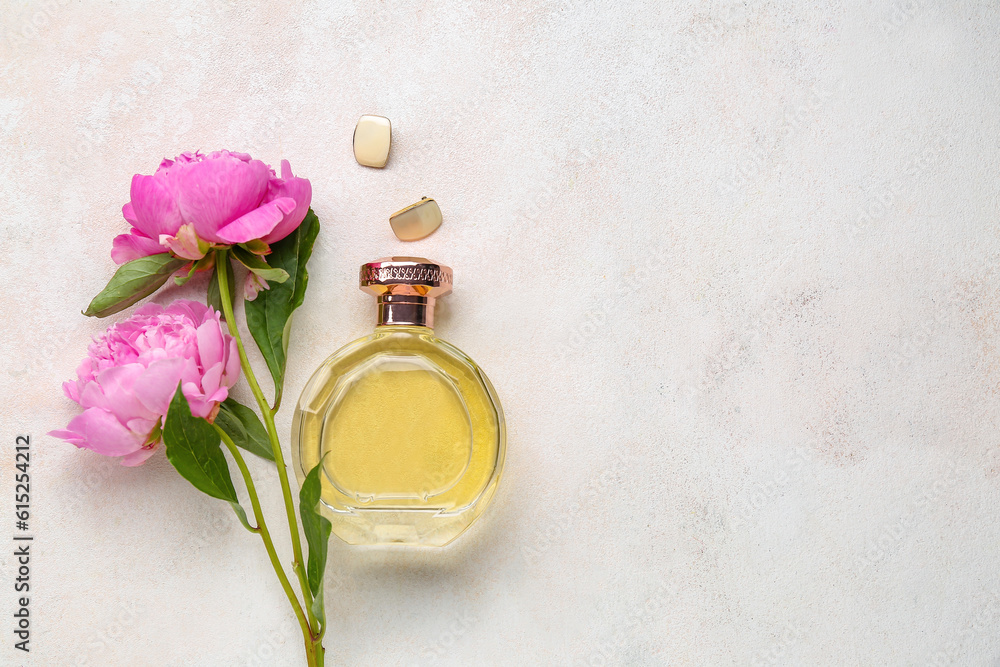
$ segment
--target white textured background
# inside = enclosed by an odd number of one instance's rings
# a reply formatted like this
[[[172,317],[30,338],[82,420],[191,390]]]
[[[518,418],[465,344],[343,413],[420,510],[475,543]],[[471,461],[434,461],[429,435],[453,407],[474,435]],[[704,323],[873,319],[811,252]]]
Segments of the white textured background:
[[[195,148],[242,150],[311,179],[322,228],[292,340],[287,394],[294,398],[315,366],[338,346],[371,330],[374,304],[355,287],[359,264],[386,254],[421,254],[453,265],[458,285],[443,307],[437,331],[483,364],[503,400],[510,429],[506,474],[492,508],[473,529],[447,550],[379,552],[331,546],[329,665],[929,665],[996,665],[1000,659],[1000,239],[998,235],[1000,8],[996,2],[520,2],[268,2],[105,2],[5,0],[0,11],[0,245],[3,286],[0,545],[13,533],[13,438],[33,435],[33,651],[27,658],[12,649],[12,547],[0,546],[0,657],[2,665],[300,665],[304,660],[298,630],[258,541],[238,527],[229,508],[194,491],[160,456],[133,470],[43,435],[77,413],[60,389],[105,323],[78,314],[114,271],[109,253],[133,172],[151,173],[161,158]],[[354,122],[364,112],[391,117],[395,140],[386,170],[360,168],[350,152]],[[446,223],[433,237],[407,246],[390,235],[388,214],[426,195],[439,199]],[[256,464],[273,533],[285,536],[275,474]],[[204,282],[158,295],[163,301],[204,290]],[[278,426],[289,429],[290,400]]]

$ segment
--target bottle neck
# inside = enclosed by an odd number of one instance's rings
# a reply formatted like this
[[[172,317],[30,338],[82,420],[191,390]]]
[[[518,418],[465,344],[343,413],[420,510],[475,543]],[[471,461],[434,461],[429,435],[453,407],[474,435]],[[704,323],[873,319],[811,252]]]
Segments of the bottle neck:
[[[418,326],[432,328],[433,322],[434,298],[412,295],[399,295],[386,294],[378,296],[378,326]]]

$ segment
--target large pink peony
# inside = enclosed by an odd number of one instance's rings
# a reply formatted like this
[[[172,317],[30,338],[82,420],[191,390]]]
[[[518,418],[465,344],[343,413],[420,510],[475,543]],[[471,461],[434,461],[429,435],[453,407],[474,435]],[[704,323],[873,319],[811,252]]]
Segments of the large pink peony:
[[[207,154],[186,152],[172,160],[165,158],[152,176],[135,174],[131,184],[131,201],[123,205],[123,215],[133,228],[129,234],[121,234],[113,240],[112,259],[119,264],[141,257],[170,251],[182,258],[196,260],[204,256],[209,245],[230,245],[259,239],[271,243],[281,240],[297,228],[307,213],[311,200],[311,183],[306,179],[294,177],[288,161],[282,160],[280,179],[268,165],[245,154],[222,150]]]
[[[152,455],[160,441],[161,422],[179,383],[194,415],[214,420],[219,406],[239,377],[240,365],[236,341],[223,330],[218,312],[199,302],[178,299],[165,309],[156,303],[143,306],[128,320],[111,326],[89,346],[89,355],[77,369],[78,380],[64,383],[65,394],[84,408],[84,412],[72,420],[65,430],[51,431],[51,435],[107,456],[122,456],[122,465],[137,466]]]

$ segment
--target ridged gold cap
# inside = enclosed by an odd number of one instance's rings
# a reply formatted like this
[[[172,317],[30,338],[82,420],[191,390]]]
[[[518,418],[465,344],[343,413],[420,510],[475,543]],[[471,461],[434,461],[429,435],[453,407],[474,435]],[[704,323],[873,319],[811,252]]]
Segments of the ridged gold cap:
[[[436,298],[449,294],[452,290],[452,271],[450,267],[419,257],[388,257],[361,265],[360,274],[360,288],[378,297],[379,314],[378,321],[379,326],[389,325],[433,326],[433,311]]]

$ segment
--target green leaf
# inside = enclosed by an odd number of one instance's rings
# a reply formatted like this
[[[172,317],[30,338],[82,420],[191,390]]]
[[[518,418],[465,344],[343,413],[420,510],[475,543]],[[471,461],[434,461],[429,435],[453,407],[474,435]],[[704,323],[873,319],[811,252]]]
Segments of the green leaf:
[[[262,259],[258,256],[238,246],[234,246],[232,249],[233,256],[239,260],[245,267],[260,277],[270,282],[283,283],[288,280],[289,275],[284,269],[271,267]]]
[[[219,269],[218,264],[213,272],[208,288],[207,297],[207,304],[216,310],[224,315],[218,278],[218,271]],[[227,286],[228,284],[231,299],[231,303],[235,308],[236,290],[234,272],[231,261],[227,257],[225,260],[225,267],[227,274]]]
[[[232,439],[234,444],[249,452],[267,460],[274,462],[274,457],[267,432],[257,415],[252,409],[239,403],[230,397],[221,404],[219,412],[215,420],[215,424],[224,430]]]
[[[326,623],[325,615],[324,594],[323,588],[321,585],[319,592],[314,595],[312,604],[311,605],[311,609],[315,618],[319,620],[320,627],[324,627]]]
[[[260,291],[255,300],[245,302],[247,325],[267,364],[275,384],[275,409],[280,405],[292,313],[302,304],[308,282],[307,264],[320,226],[315,213],[310,209],[299,228],[283,240],[272,244],[272,253],[268,256],[270,266],[283,269],[288,273],[289,279],[283,283],[273,284],[269,290]]]
[[[321,489],[320,470],[324,460],[321,460],[306,476],[302,484],[299,495],[300,506],[299,507],[303,530],[308,546],[308,553],[306,575],[314,600],[312,608],[314,614],[325,626],[325,617],[323,599],[323,579],[326,566],[328,546],[332,526],[330,521],[320,514],[317,508],[320,501]]]
[[[174,279],[175,284],[179,286],[183,285],[191,279],[194,275],[196,271],[196,267],[193,263],[187,274],[183,276],[175,276]]]
[[[179,276],[174,278],[175,283],[178,285],[183,285],[193,277],[197,271],[203,270],[212,260],[212,255],[206,255],[206,256],[197,261],[193,261],[188,272],[185,276]]]
[[[92,300],[84,314],[88,316],[103,317],[116,313],[132,305],[141,299],[151,294],[164,284],[171,275],[185,265],[189,260],[179,259],[166,252],[133,260],[119,267],[105,288]]]
[[[217,432],[205,419],[193,416],[179,384],[168,410],[163,430],[163,436],[167,458],[177,471],[195,487],[210,496],[229,502],[240,520],[248,529],[253,529],[243,508],[239,503],[226,460],[221,448],[221,439]]]

